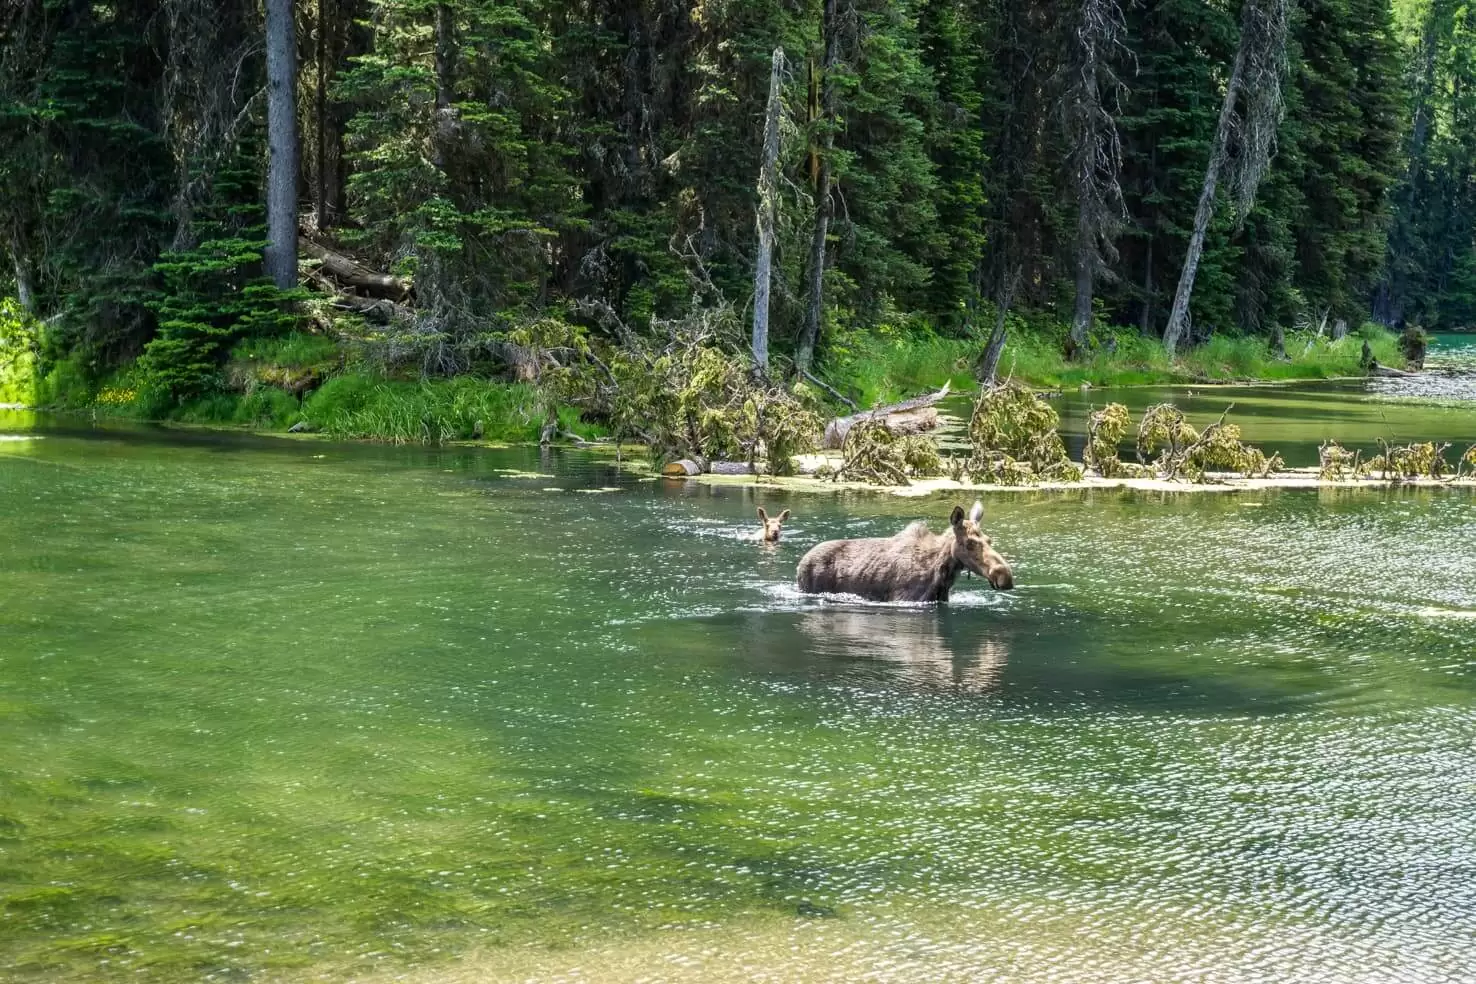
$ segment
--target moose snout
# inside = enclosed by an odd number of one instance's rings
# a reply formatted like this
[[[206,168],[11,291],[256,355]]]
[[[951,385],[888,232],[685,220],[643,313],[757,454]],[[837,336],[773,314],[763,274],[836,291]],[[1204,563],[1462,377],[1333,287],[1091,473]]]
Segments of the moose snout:
[[[1008,563],[999,554],[995,553],[985,558],[985,577],[995,590],[1005,591],[1012,590],[1014,586],[1013,572]]]

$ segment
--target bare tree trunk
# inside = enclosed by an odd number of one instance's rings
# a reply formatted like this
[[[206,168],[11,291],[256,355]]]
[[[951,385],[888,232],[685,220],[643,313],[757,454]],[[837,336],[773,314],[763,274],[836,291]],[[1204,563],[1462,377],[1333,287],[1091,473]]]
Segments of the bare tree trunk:
[[[1088,346],[1089,333],[1093,318],[1093,292],[1095,259],[1091,236],[1083,227],[1087,224],[1083,220],[1079,225],[1076,264],[1075,297],[1072,324],[1069,337],[1069,358],[1076,359],[1084,355]]]
[[[1120,140],[1112,110],[1122,86],[1109,62],[1113,52],[1123,47],[1119,39],[1127,29],[1117,0],[1081,0],[1080,15],[1069,60],[1069,79],[1063,109],[1072,144],[1072,159],[1077,193],[1076,294],[1067,354],[1074,359],[1086,352],[1092,322],[1094,281],[1098,272],[1107,272],[1109,261],[1115,258],[1114,240],[1126,212],[1119,180],[1122,162]]]
[[[1170,315],[1164,331],[1163,344],[1171,358],[1175,353],[1186,327],[1188,308],[1208,226],[1211,220],[1218,181],[1227,156],[1227,146],[1234,120],[1234,109],[1241,83],[1244,60],[1244,46],[1238,51],[1226,90],[1196,213],[1193,229]]]
[[[297,219],[298,137],[296,127],[296,50],[293,0],[266,0],[266,56],[268,83],[267,123],[269,156],[267,182],[267,212],[268,240],[264,255],[264,269],[277,287],[285,290],[296,286],[298,278],[297,249]]]
[[[831,192],[831,155],[833,150],[836,94],[834,75],[839,56],[839,25],[837,21],[837,0],[825,0],[822,25],[825,47],[820,115],[823,128],[815,179],[816,211],[808,274],[808,301],[805,321],[796,354],[796,369],[802,373],[809,370],[819,336],[824,304],[824,272],[826,261],[828,229],[834,213],[834,204]]]
[[[32,286],[28,271],[17,246],[13,256],[16,296],[22,310],[29,315],[35,315],[35,305],[34,290]]]
[[[985,387],[993,386],[996,380],[998,366],[1007,337],[1007,316],[1020,280],[1022,267],[1017,265],[1000,286],[1000,291],[996,298],[996,322],[984,352],[976,366],[976,376]]]
[[[327,96],[328,27],[324,9],[328,0],[317,0],[316,33],[315,144],[315,206],[316,226],[319,231],[329,228],[330,222],[327,212]]]
[[[776,47],[773,53],[767,109],[762,163],[758,185],[757,227],[759,241],[755,275],[752,351],[756,367],[762,372],[768,372],[768,336],[772,256],[778,191],[777,182],[777,162],[780,146],[779,134],[781,105],[780,90],[784,54],[782,48]]]
[[[1214,207],[1216,186],[1228,161],[1232,164],[1229,178],[1234,187],[1233,204],[1241,223],[1254,205],[1256,192],[1274,154],[1276,131],[1283,114],[1282,86],[1287,70],[1287,34],[1291,0],[1246,0],[1242,8],[1240,38],[1213,143],[1187,254],[1164,335],[1164,347],[1172,357],[1185,332],[1194,281]],[[1228,150],[1232,133],[1237,139],[1237,150],[1232,162]],[[1237,101],[1243,104],[1237,117]]]
[[[1153,278],[1153,237],[1151,229],[1146,248],[1145,268],[1143,294],[1143,305],[1140,317],[1140,334],[1150,336],[1152,332],[1152,314],[1154,285]]]

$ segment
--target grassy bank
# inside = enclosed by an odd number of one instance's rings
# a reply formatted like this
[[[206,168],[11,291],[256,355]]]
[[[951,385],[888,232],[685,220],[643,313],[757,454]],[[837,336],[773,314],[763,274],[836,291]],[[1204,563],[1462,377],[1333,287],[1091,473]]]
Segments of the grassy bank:
[[[538,441],[546,419],[546,405],[536,387],[467,375],[444,379],[398,379],[347,358],[341,346],[321,336],[291,335],[284,338],[243,343],[232,352],[219,390],[180,402],[154,392],[136,369],[126,368],[99,384],[90,384],[78,366],[63,362],[29,386],[16,385],[16,401],[55,409],[94,412],[125,418],[282,432],[299,424],[333,438],[424,444],[475,439],[504,443]],[[573,409],[559,410],[560,429],[586,437],[598,436],[599,429],[583,422]]]
[[[1171,360],[1159,342],[1126,328],[1098,334],[1092,356],[1074,363],[1064,357],[1065,330],[1023,326],[1012,331],[1000,360],[999,373],[1042,388],[1076,387],[1084,382],[1096,387],[1204,382],[1273,381],[1329,378],[1362,374],[1360,359],[1365,338],[1380,364],[1397,367],[1404,364],[1397,336],[1372,324],[1337,341],[1309,332],[1287,333],[1284,358],[1273,352],[1264,337],[1217,336]],[[951,380],[955,389],[974,386],[972,368],[984,345],[978,338],[949,338],[911,331],[859,337],[832,355],[827,380],[862,406],[894,401],[941,386]]]
[[[77,364],[62,361],[37,378],[32,354],[17,350],[0,367],[0,401],[144,419],[281,432],[299,423],[334,438],[429,444],[476,438],[507,443],[537,441],[545,422],[545,405],[536,387],[473,376],[424,380],[391,377],[373,365],[356,360],[341,344],[319,335],[297,334],[243,343],[232,350],[217,391],[180,402],[149,388],[148,380],[134,368],[125,368],[98,384]],[[1358,374],[1365,339],[1381,364],[1402,365],[1397,336],[1373,325],[1336,342],[1310,333],[1288,333],[1285,358],[1272,353],[1264,338],[1219,336],[1170,360],[1159,343],[1128,329],[1099,333],[1091,358],[1069,363],[1063,356],[1064,328],[1016,323],[1000,362],[1000,373],[1045,388],[1266,380],[1315,379]],[[984,344],[977,338],[945,338],[915,324],[894,330],[842,336],[831,345],[823,370],[828,381],[862,407],[901,399],[951,383],[957,391],[974,387],[973,367]],[[560,429],[590,438],[601,433],[568,408],[559,410]]]

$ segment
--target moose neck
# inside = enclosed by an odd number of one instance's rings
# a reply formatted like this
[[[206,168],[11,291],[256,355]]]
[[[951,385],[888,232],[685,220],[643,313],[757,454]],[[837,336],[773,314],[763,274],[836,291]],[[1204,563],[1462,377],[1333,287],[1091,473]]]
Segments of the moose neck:
[[[941,600],[945,599],[958,576],[965,566],[954,554],[954,537],[951,531],[935,537],[934,544],[938,557],[938,580],[937,591]]]

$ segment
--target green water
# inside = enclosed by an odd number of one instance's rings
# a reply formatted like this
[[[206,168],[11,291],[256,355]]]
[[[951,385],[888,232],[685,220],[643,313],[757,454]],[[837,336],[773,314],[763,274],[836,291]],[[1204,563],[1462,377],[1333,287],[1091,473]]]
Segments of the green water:
[[[1476,440],[1476,334],[1435,336],[1427,358],[1427,373],[1410,379],[1353,380],[1259,386],[1158,386],[1066,391],[1052,401],[1059,411],[1071,454],[1079,459],[1091,411],[1113,401],[1125,404],[1135,417],[1154,403],[1171,402],[1187,413],[1196,426],[1203,427],[1231,407],[1227,420],[1241,425],[1246,440],[1283,455],[1289,466],[1317,465],[1317,447],[1329,438],[1374,455],[1381,439],[1395,445],[1419,441],[1449,442],[1452,461]],[[954,412],[966,416],[968,409],[962,404]]]
[[[797,557],[824,537],[887,534],[920,515],[942,520],[952,502],[764,493],[630,480],[576,452],[402,450],[115,428],[0,414],[0,981],[623,980],[601,947],[622,947],[632,980],[1457,981],[1476,965],[1476,503],[1470,492],[1296,493],[1190,497],[1113,493],[991,495],[984,520],[1021,586],[1005,596],[963,581],[946,609],[843,605],[799,597],[790,586]],[[777,549],[749,541],[758,502],[796,512]],[[546,952],[584,970],[552,977],[506,969]]]

